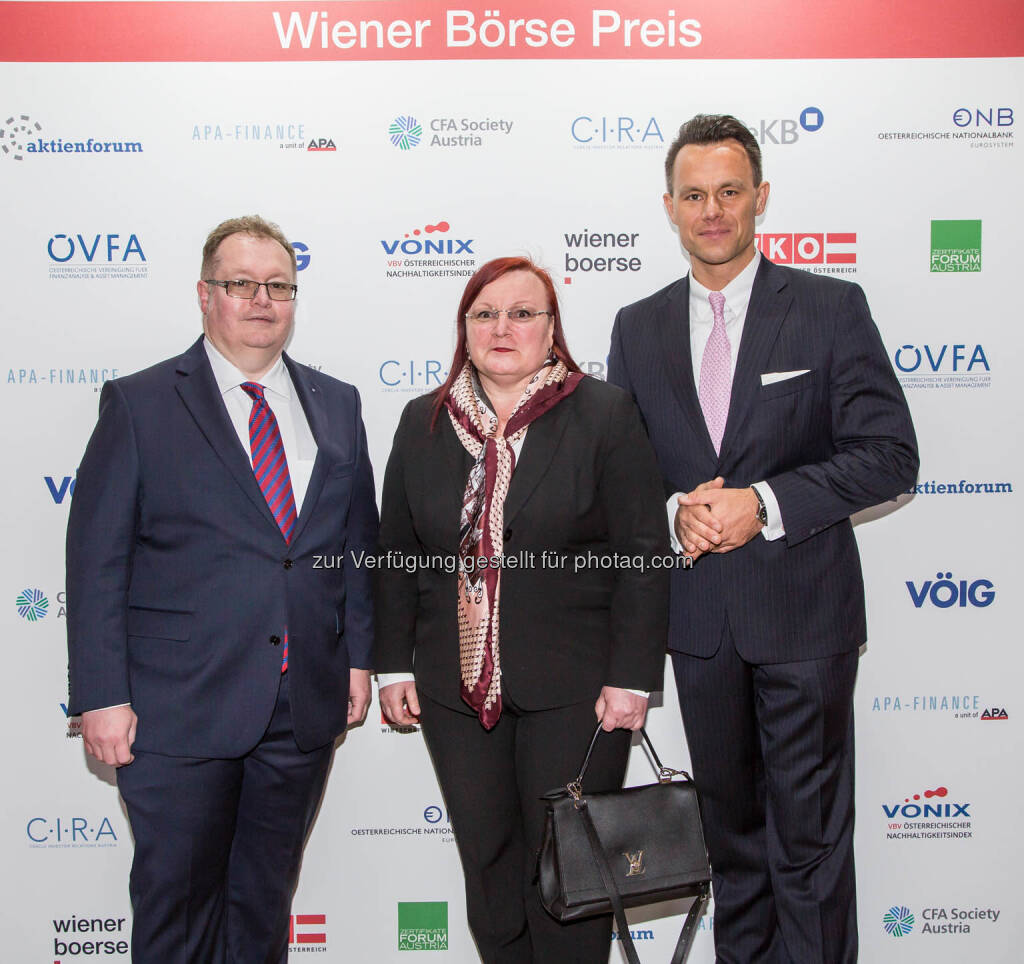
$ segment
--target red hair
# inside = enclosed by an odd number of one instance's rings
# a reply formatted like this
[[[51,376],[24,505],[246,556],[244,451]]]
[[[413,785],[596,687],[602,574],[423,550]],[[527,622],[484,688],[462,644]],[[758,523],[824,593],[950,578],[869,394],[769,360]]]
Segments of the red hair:
[[[506,274],[515,271],[528,271],[540,280],[545,290],[553,317],[553,351],[572,373],[581,371],[569,352],[562,325],[559,304],[553,281],[549,273],[527,257],[504,257],[491,260],[480,267],[468,281],[459,304],[456,320],[457,341],[447,380],[435,391],[430,424],[432,431],[447,395],[469,357],[466,342],[466,314],[484,287]]]

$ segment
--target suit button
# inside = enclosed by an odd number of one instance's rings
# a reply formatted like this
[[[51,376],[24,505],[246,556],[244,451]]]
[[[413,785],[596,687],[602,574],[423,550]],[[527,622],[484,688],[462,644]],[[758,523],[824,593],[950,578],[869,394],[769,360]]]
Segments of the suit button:
[[[508,528],[503,532],[503,537],[504,541],[511,541],[512,535],[512,528]]]
[[[277,635],[271,635],[269,638],[269,642],[275,646],[279,645],[282,639]]]
[[[290,558],[286,558],[283,563],[283,565],[286,570],[292,568],[294,562]]]

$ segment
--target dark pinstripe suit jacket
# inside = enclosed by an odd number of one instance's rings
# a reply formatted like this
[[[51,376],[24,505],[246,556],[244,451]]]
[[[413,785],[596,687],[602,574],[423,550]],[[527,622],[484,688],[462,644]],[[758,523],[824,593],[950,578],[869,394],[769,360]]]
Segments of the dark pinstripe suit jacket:
[[[667,496],[721,475],[727,486],[741,487],[766,479],[778,499],[786,536],[772,543],[758,536],[736,551],[699,558],[693,569],[672,572],[669,648],[696,655],[714,654],[727,621],[740,654],[752,662],[769,663],[818,658],[858,647],[866,638],[863,582],[850,514],[896,496],[915,480],[919,462],[910,414],[859,285],[784,267],[761,259],[748,308],[734,376],[729,414],[720,454],[715,453],[697,398],[690,353],[688,277],[618,312],[613,328],[608,379],[628,390],[638,402],[656,451]],[[761,374],[805,370],[805,374],[762,386]]]

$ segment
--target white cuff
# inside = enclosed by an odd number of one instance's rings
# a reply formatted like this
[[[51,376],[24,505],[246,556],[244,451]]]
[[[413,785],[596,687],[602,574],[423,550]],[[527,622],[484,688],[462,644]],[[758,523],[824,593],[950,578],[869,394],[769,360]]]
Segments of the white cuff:
[[[675,518],[679,505],[677,499],[679,495],[686,495],[682,492],[677,492],[670,496],[666,503],[670,540],[670,544],[673,551],[679,554],[684,554],[684,549],[678,540],[675,531]]]
[[[630,693],[644,698],[645,699],[649,699],[650,691],[645,691],[633,689],[627,689],[626,691]]]
[[[378,689],[397,683],[414,682],[414,674],[402,672],[404,673],[377,673],[378,685]]]
[[[767,517],[767,523],[762,530],[761,534],[768,541],[775,541],[785,536],[785,531],[778,502],[769,484],[763,480],[751,485],[761,497],[765,506]]]

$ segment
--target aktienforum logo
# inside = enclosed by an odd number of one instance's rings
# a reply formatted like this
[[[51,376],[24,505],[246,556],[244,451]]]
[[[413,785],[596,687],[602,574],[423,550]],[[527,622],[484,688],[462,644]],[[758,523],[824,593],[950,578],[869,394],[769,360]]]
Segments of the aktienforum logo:
[[[448,950],[448,905],[446,901],[440,902],[398,902],[398,951]]]
[[[931,244],[930,271],[947,273],[960,272],[978,272],[982,271],[981,250],[981,238],[982,224],[981,220],[931,220]]]
[[[19,593],[16,598],[16,606],[19,616],[31,622],[39,621],[47,615],[49,608],[49,602],[42,590],[35,588],[26,588]]]

